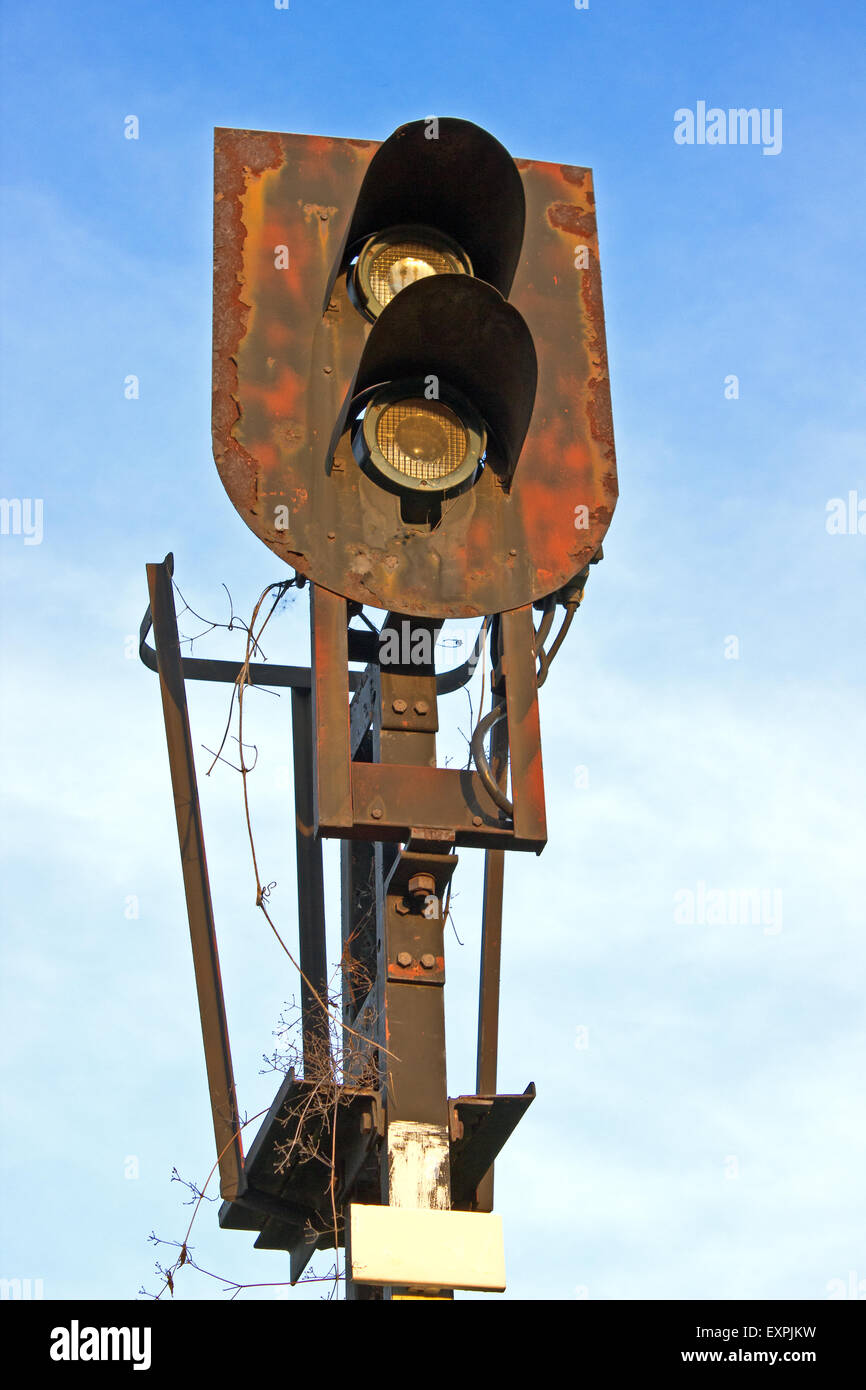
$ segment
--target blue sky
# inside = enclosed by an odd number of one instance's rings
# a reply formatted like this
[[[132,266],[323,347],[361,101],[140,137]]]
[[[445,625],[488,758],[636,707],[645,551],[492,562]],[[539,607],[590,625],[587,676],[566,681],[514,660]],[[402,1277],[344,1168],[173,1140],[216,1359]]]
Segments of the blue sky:
[[[222,616],[226,583],[241,613],[281,571],[225,497],[209,452],[212,127],[223,125],[383,139],[400,122],[433,113],[477,120],[517,155],[594,168],[621,499],[584,607],[541,695],[550,841],[540,860],[518,856],[507,868],[500,1088],[540,1092],[497,1169],[497,1204],[504,1222],[510,1298],[817,1298],[866,1284],[864,937],[864,588],[866,533],[828,533],[828,502],[854,494],[866,514],[863,343],[863,9],[858,3],[644,4],[641,0],[479,4],[217,3],[5,5],[2,24],[2,497],[43,500],[42,543],[2,534],[4,1189],[1,1276],[42,1279],[45,1297],[131,1297],[157,1285],[148,1233],[179,1241],[189,1216],[170,1170],[201,1182],[214,1159],[157,684],[128,650],[147,600],[143,565],[174,549],[178,583],[199,611]],[[200,780],[238,1086],[248,1114],[270,1101],[275,1079],[258,1071],[293,983],[255,908],[237,777],[201,753]],[[280,924],[295,931],[288,702],[259,695],[254,813]],[[456,940],[448,960],[449,1070],[452,1094],[471,1090],[481,855],[463,854],[455,883]],[[675,111],[698,105],[782,109],[782,150],[674,143]],[[207,1207],[192,1238],[202,1265],[244,1283],[285,1279],[286,1257],[254,1250],[248,1234],[219,1232]],[[748,890],[782,905],[773,918],[725,924],[675,919],[683,895]],[[304,601],[273,622],[272,660],[305,661]],[[222,727],[223,692],[190,691],[194,740],[212,746]],[[175,1297],[220,1297],[219,1284],[187,1271]],[[466,697],[456,696],[442,750],[460,749]],[[222,656],[238,648],[219,633],[196,650]],[[124,399],[126,374],[140,377],[140,399]],[[126,115],[139,116],[140,139],[123,139]]]

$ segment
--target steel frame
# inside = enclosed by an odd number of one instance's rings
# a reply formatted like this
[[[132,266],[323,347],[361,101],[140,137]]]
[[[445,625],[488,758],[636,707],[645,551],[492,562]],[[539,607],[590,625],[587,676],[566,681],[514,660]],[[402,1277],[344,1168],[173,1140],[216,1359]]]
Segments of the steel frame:
[[[251,682],[291,688],[292,706],[304,1079],[288,1074],[244,1159],[185,691],[185,679],[236,681],[240,665],[182,658],[172,588],[172,555],[161,564],[147,565],[150,605],[141,626],[141,659],[159,674],[220,1177],[222,1227],[259,1231],[256,1246],[290,1250],[292,1282],[300,1278],[313,1251],[348,1240],[344,1213],[350,1200],[405,1206],[408,1197],[396,1177],[405,1144],[424,1144],[437,1174],[424,1201],[437,1207],[492,1211],[493,1160],[535,1094],[495,1095],[504,849],[541,851],[546,836],[536,686],[534,633],[529,606],[498,617],[501,657],[492,677],[494,692],[508,710],[492,737],[491,770],[503,790],[511,764],[513,816],[495,806],[478,775],[436,768],[437,691],[457,688],[474,668],[474,660],[438,678],[432,665],[382,666],[378,642],[350,628],[347,601],[311,585],[311,668],[251,665]],[[444,1007],[445,960],[443,902],[457,860],[456,845],[486,848],[478,1029],[477,1095],[449,1100],[446,1087]],[[282,1172],[277,1157],[287,1120],[306,1111],[312,1065],[329,1056],[324,895],[321,837],[341,838],[343,973],[343,1096],[331,1119],[309,1122],[308,1142],[328,1145],[336,1160],[334,1175],[325,1182],[320,1165],[294,1163]],[[367,1299],[404,1297],[406,1293],[354,1283],[347,1249],[347,1297]],[[391,614],[384,624],[402,622],[435,635],[437,622]],[[362,652],[368,663],[362,674],[348,669]],[[152,626],[156,649],[145,641]]]
[[[449,835],[458,846],[541,852],[547,839],[538,709],[534,633],[530,605],[500,616],[503,650],[501,667],[507,708],[507,746],[511,769],[514,816],[510,822],[491,799],[478,772],[441,768],[421,759],[358,761],[352,757],[352,741],[361,738],[374,715],[369,693],[359,702],[358,713],[349,704],[349,676],[346,641],[347,600],[312,585],[311,628],[316,825],[321,836],[403,842],[433,833]],[[417,679],[403,671],[404,697],[397,696],[396,686],[385,693],[391,707],[381,712],[383,730],[387,728],[395,699],[402,698],[408,711],[418,703]],[[424,723],[401,718],[404,732],[423,734],[430,718]],[[435,681],[428,707],[435,705]],[[397,680],[383,671],[382,680]],[[417,626],[426,620],[412,619]]]

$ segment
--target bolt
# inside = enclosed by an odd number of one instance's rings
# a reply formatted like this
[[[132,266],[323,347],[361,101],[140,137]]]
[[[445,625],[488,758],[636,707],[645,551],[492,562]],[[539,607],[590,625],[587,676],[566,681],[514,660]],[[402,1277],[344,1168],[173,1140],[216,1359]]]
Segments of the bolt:
[[[419,873],[410,878],[408,884],[408,893],[412,896],[425,896],[428,894],[435,893],[436,887],[435,877],[429,873]]]
[[[405,915],[409,913],[410,909],[408,905],[404,900],[400,899],[395,903],[395,911],[401,915]]]
[[[426,700],[420,699],[415,702],[414,707],[414,711],[420,716],[426,715],[429,711],[429,705]]]
[[[331,541],[335,540],[337,534],[333,531],[328,531],[327,536],[328,540]]]
[[[371,815],[373,819],[380,819],[383,813],[381,808],[377,807],[373,807],[371,811]]]
[[[402,968],[409,968],[413,962],[413,958],[409,952],[405,951],[400,951],[397,956],[397,964]]]
[[[407,703],[405,699],[397,698],[392,701],[392,708],[393,712],[400,714],[404,713],[407,708]]]
[[[324,366],[323,370],[325,374],[332,374],[333,370],[332,366]]]
[[[431,953],[426,953],[421,956],[421,964],[424,969],[429,970],[434,968],[436,964],[436,959]]]
[[[482,817],[478,815],[474,815],[472,819],[472,825],[479,828],[482,824]]]

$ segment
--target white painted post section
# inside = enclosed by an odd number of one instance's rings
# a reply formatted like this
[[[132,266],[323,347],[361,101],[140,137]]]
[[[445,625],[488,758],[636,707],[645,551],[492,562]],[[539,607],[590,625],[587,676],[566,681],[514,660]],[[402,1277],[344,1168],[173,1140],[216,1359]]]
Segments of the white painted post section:
[[[446,1127],[420,1121],[394,1121],[387,1128],[389,1208],[450,1210],[450,1138]],[[405,1290],[390,1286],[390,1298],[399,1300],[408,1296]],[[445,1297],[453,1297],[449,1290]]]
[[[350,1205],[351,1275],[359,1283],[382,1284],[389,1299],[424,1298],[450,1298],[453,1288],[500,1292],[505,1290],[504,1248],[501,1219],[495,1214],[455,1212],[450,1209],[450,1156],[448,1128],[424,1122],[396,1121],[388,1126],[388,1206]]]
[[[424,1122],[408,1121],[394,1121],[387,1129],[389,1206],[443,1210],[450,1209],[450,1147],[447,1127]]]

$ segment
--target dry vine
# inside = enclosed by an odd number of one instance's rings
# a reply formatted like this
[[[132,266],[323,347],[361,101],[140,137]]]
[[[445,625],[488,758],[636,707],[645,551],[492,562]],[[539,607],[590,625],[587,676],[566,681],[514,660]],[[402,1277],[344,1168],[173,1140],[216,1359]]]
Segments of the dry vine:
[[[233,767],[242,777],[244,810],[256,888],[256,906],[261,910],[274,937],[320,1007],[328,1026],[318,1038],[306,1040],[305,1056],[298,1041],[298,1022],[282,1020],[283,1056],[264,1060],[274,1069],[286,1073],[302,1060],[307,1094],[279,1120],[289,1132],[286,1142],[278,1147],[277,1175],[297,1164],[315,1162],[327,1165],[331,1221],[335,1249],[339,1249],[339,1223],[336,1199],[335,1145],[338,1110],[360,1088],[377,1084],[378,1052],[371,1048],[369,1038],[345,1024],[340,1015],[338,998],[329,990],[323,999],[287,946],[266,905],[274,883],[262,881],[252,825],[248,780],[258,758],[249,761],[243,737],[244,693],[251,683],[249,667],[254,656],[262,657],[261,636],[289,589],[299,581],[291,580],[271,584],[261,593],[248,624],[236,616],[228,589],[230,616],[228,623],[210,622],[194,611],[177,588],[184,609],[206,625],[204,631],[182,640],[191,643],[218,627],[245,632],[245,657],[233,686],[225,730],[208,771],[208,776],[219,761]],[[170,1266],[155,1265],[163,1283],[155,1295],[142,1288],[140,1294],[160,1300],[167,1291],[173,1297],[175,1279],[181,1268],[190,1268],[220,1282],[233,1299],[245,1288],[289,1286],[290,1281],[245,1284],[204,1269],[192,1256],[189,1239],[202,1202],[218,1200],[205,1194],[219,1166],[219,1156],[201,1188],[181,1178],[175,1169],[171,1178],[190,1189],[194,1209],[182,1241],[164,1240],[151,1232],[150,1243],[175,1247],[180,1253]],[[345,952],[338,972],[356,988],[370,989],[373,980],[360,978],[362,967]],[[237,700],[239,765],[229,761],[223,754],[230,735]],[[326,1276],[305,1274],[300,1282],[326,1282],[332,1285],[329,1297],[333,1297],[342,1277],[338,1261]],[[330,1133],[330,1149],[322,1151],[322,1135]],[[267,1112],[263,1111],[240,1124],[241,1130]],[[272,594],[272,602],[260,622],[261,611]],[[328,1226],[309,1234],[324,1235]]]

